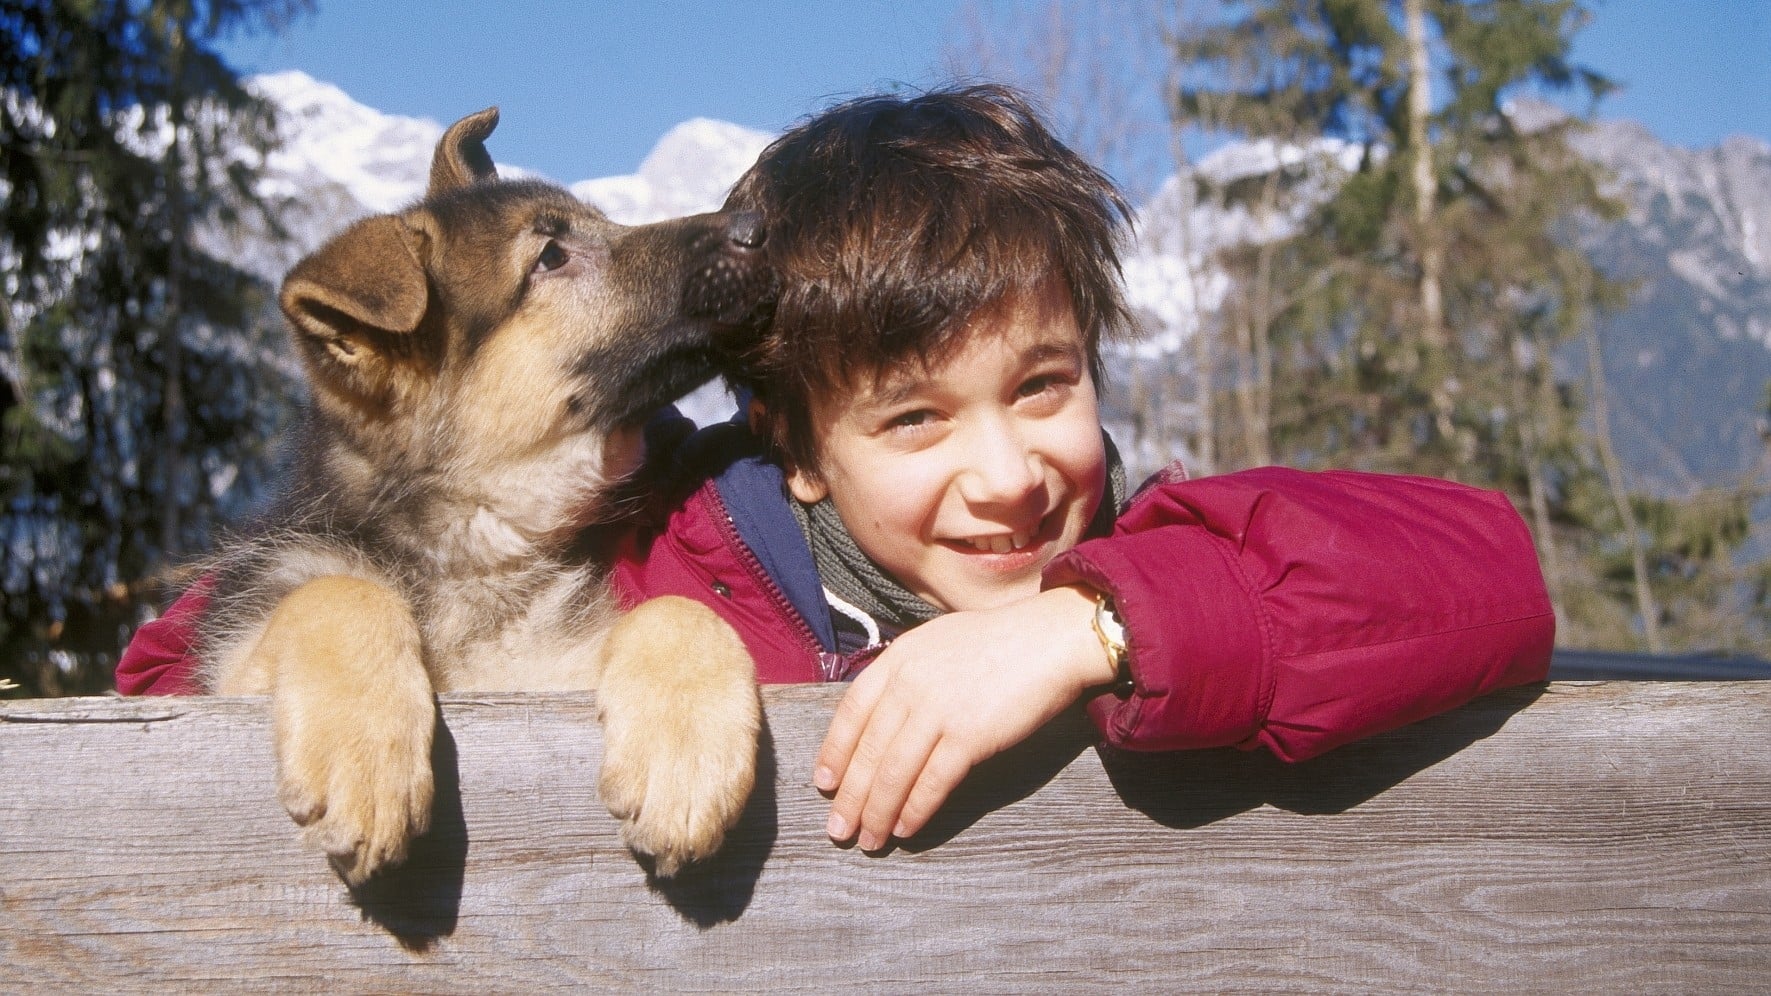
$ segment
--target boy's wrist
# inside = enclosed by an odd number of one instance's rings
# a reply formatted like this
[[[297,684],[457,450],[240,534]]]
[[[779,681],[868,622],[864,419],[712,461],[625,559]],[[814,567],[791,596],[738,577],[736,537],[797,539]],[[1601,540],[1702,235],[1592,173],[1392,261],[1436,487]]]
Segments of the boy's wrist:
[[[1096,592],[1092,627],[1113,670],[1112,689],[1117,693],[1123,694],[1129,691],[1131,683],[1130,664],[1130,650],[1126,631],[1112,596],[1105,592]]]
[[[1095,627],[1101,594],[1094,588],[1079,583],[1050,589],[1043,593],[1060,625],[1075,665],[1073,672],[1078,697],[1090,690],[1114,685],[1120,678],[1120,659],[1111,652]]]

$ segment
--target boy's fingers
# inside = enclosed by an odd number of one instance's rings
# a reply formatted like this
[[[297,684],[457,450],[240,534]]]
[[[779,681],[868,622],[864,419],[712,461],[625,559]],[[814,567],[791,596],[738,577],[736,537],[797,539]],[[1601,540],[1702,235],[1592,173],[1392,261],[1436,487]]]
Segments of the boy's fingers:
[[[942,739],[930,754],[902,807],[892,833],[895,837],[906,838],[919,833],[970,771],[972,765],[965,754],[952,740]]]
[[[845,841],[854,836],[859,828],[861,812],[872,789],[875,773],[885,754],[907,718],[907,712],[899,705],[890,702],[874,709],[840,776],[841,781],[832,804],[826,831],[834,841]]]
[[[859,814],[859,842],[862,849],[873,850],[885,846],[898,822],[905,803],[941,740],[940,729],[911,715],[888,744],[873,773],[871,785]]]
[[[883,669],[878,675],[871,666],[855,679],[839,702],[816,761],[813,776],[814,785],[821,791],[835,791],[842,782],[859,738],[868,727],[869,720],[883,692],[885,685]]]

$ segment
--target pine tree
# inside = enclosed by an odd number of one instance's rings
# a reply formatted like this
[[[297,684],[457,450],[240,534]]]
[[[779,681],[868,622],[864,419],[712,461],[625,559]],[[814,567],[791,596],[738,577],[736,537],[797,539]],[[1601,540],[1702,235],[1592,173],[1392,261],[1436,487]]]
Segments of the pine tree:
[[[0,313],[0,437],[6,456],[0,467],[0,677],[15,677],[26,690],[49,694],[101,689],[143,598],[155,595],[144,581],[175,554],[202,546],[218,517],[237,509],[259,467],[278,404],[265,404],[268,289],[229,262],[204,251],[191,236],[200,226],[224,226],[242,210],[269,210],[252,192],[251,156],[223,155],[224,150],[267,150],[275,135],[270,109],[245,91],[213,46],[228,33],[277,28],[305,9],[308,0],[0,0],[0,180],[5,196],[0,255],[9,307]]]
[[[1290,147],[1297,163],[1313,148],[1341,152],[1352,165],[1325,200],[1286,195],[1283,169],[1225,194],[1252,211],[1300,213],[1305,220],[1283,238],[1237,249],[1223,260],[1240,287],[1230,318],[1246,331],[1242,396],[1243,459],[1259,459],[1264,443],[1281,462],[1431,474],[1507,491],[1531,522],[1567,644],[1653,650],[1742,647],[1764,638],[1763,565],[1736,565],[1747,538],[1748,493],[1736,488],[1677,498],[1640,494],[1612,451],[1596,317],[1625,302],[1627,288],[1601,274],[1575,239],[1581,225],[1616,217],[1597,167],[1571,150],[1568,136],[1584,122],[1529,99],[1546,91],[1574,89],[1594,107],[1612,83],[1569,59],[1571,38],[1590,16],[1577,0],[1271,0],[1226,5],[1228,15],[1175,40],[1176,58],[1189,67],[1173,103],[1180,120]]]

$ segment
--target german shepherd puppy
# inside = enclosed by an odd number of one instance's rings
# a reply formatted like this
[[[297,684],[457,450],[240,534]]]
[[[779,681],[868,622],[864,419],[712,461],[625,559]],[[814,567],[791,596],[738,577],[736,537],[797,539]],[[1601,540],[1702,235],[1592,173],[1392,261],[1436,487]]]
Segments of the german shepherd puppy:
[[[282,495],[258,532],[224,548],[209,568],[214,594],[198,637],[205,684],[216,693],[270,695],[281,804],[350,885],[404,859],[410,840],[427,829],[432,802],[431,750],[438,692],[595,689],[606,745],[599,790],[630,846],[664,876],[716,850],[752,791],[760,714],[753,664],[735,633],[700,603],[663,597],[621,614],[598,559],[597,526],[617,516],[617,487],[641,462],[646,415],[713,375],[713,336],[757,310],[772,284],[755,215],[711,214],[640,227],[618,226],[551,183],[499,180],[483,143],[498,121],[495,107],[456,122],[436,147],[427,195],[410,209],[357,222],[290,271],[279,296],[311,384],[311,399]]]

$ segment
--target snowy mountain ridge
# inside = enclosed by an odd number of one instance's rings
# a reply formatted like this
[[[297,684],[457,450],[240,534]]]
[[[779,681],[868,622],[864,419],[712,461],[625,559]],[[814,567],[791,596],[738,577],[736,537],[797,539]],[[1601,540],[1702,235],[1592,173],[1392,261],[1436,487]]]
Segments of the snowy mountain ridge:
[[[1606,271],[1640,281],[1631,306],[1601,326],[1626,460],[1655,487],[1679,491],[1739,474],[1758,448],[1756,412],[1771,373],[1771,144],[1737,137],[1711,149],[1689,150],[1664,145],[1634,122],[1607,122],[1581,134],[1576,147],[1607,169],[1628,216],[1584,238]],[[209,238],[253,271],[275,283],[295,261],[359,216],[398,209],[422,195],[441,123],[386,114],[359,104],[337,88],[297,71],[254,77],[248,85],[282,108],[284,145],[267,162],[261,193],[290,199],[283,219],[294,240],[281,246],[251,227]],[[1194,203],[1183,192],[1197,185],[1176,177],[1140,208],[1136,241],[1124,265],[1128,299],[1149,333],[1124,363],[1183,368],[1196,315],[1220,307],[1229,279],[1205,262],[1218,248],[1281,236],[1299,221],[1303,207],[1263,220],[1242,209]],[[667,131],[633,174],[576,181],[568,189],[624,224],[713,210],[773,136],[728,123],[697,117]],[[1334,178],[1352,168],[1359,149],[1327,140],[1302,148],[1247,142],[1226,146],[1197,164],[1198,172],[1220,183],[1261,175],[1282,164],[1304,177],[1305,202],[1332,193]],[[1177,398],[1170,417],[1184,421],[1186,402]],[[500,164],[501,174],[522,176],[522,171]]]
[[[318,184],[343,186],[367,212],[394,212],[422,195],[427,180],[431,155],[444,130],[440,124],[428,120],[383,114],[354,101],[339,88],[294,71],[254,76],[249,83],[251,91],[279,107],[282,146],[270,156],[265,166],[269,177],[259,192],[271,196],[300,196]]]
[[[258,192],[268,198],[290,198],[303,222],[295,233],[295,258],[316,248],[326,237],[362,215],[397,211],[421,197],[427,184],[431,157],[445,125],[425,119],[385,114],[356,102],[340,89],[296,70],[252,77],[246,85],[279,108],[281,146],[267,158]],[[717,209],[733,181],[753,162],[772,136],[725,122],[699,118],[682,123],[664,135],[634,174],[585,180],[568,185],[572,192],[623,224],[635,224]],[[269,279],[281,279],[281,257],[253,268]],[[498,163],[500,175],[516,177],[532,175],[519,167]]]

